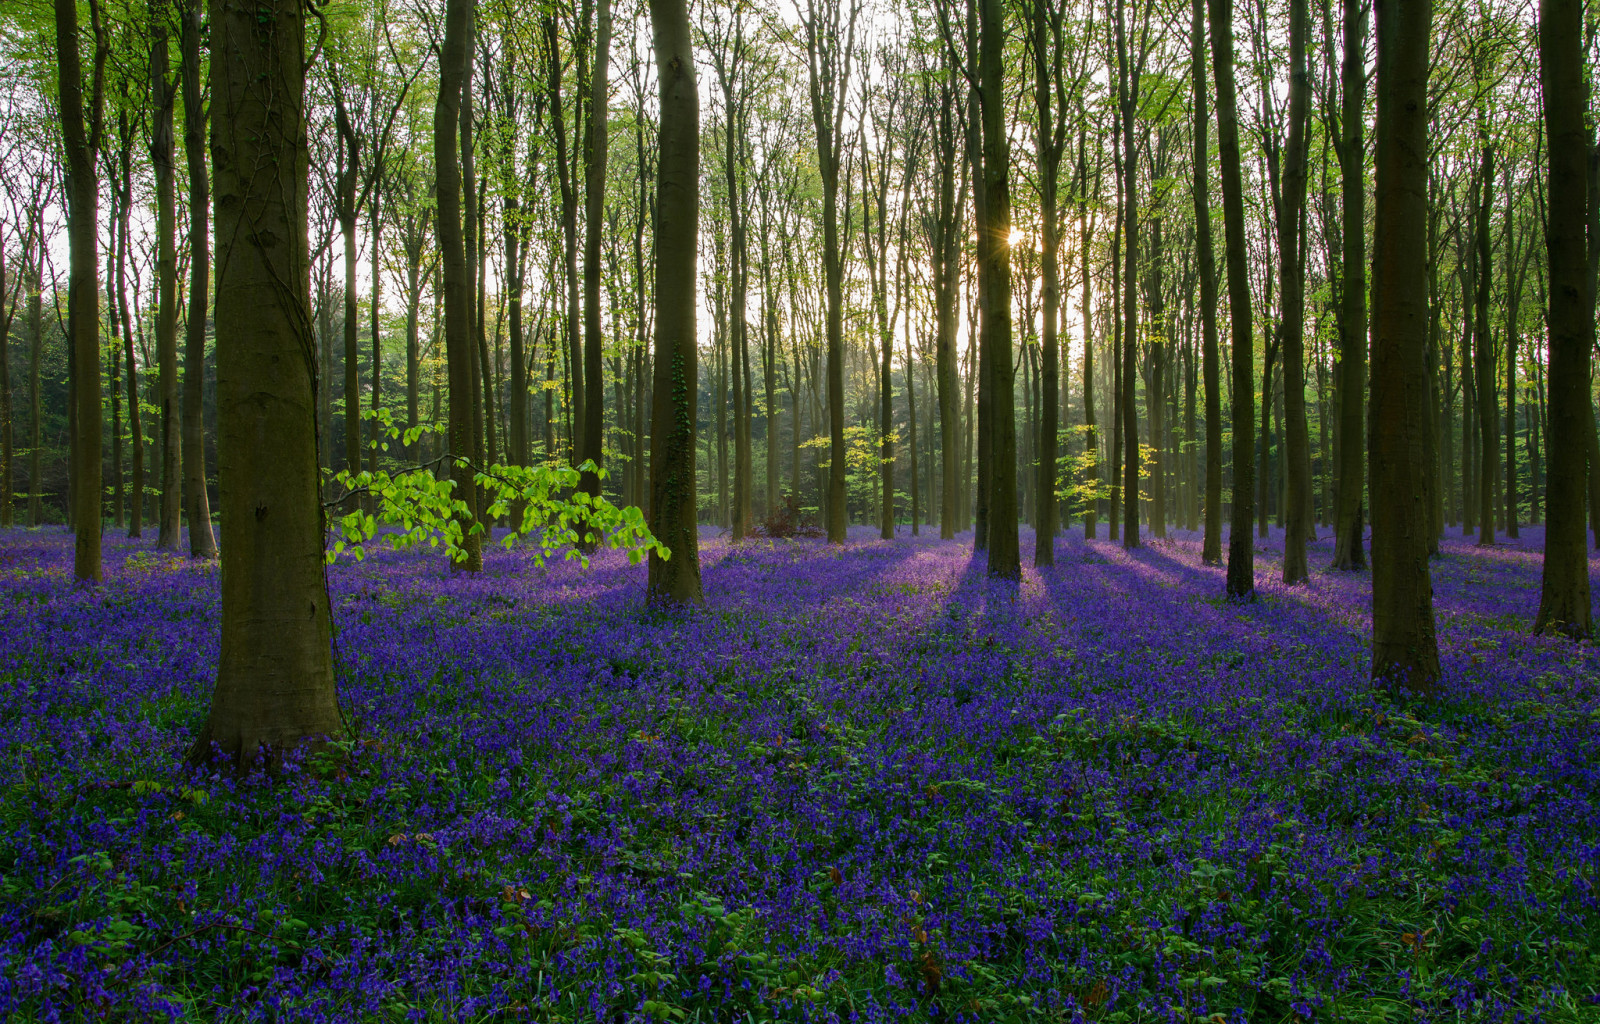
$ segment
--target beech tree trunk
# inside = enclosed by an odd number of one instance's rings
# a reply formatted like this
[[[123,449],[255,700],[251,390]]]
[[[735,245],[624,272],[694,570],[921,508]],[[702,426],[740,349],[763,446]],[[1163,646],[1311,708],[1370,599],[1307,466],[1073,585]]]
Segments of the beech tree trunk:
[[[1373,639],[1372,680],[1418,692],[1430,691],[1437,683],[1439,668],[1428,557],[1431,518],[1424,443],[1426,404],[1429,400],[1425,356],[1428,333],[1427,282],[1427,226],[1428,80],[1432,0],[1376,0],[1377,76],[1376,163],[1371,404]]]
[[[1205,486],[1202,564],[1213,565],[1221,563],[1221,489],[1222,485],[1221,426],[1216,275],[1211,232],[1208,170],[1209,166],[1209,115],[1205,60],[1204,0],[1191,0],[1191,73],[1193,88],[1193,193],[1202,331],[1202,367],[1205,409]]]
[[[1366,300],[1364,144],[1366,76],[1365,66],[1366,0],[1344,0],[1340,130],[1334,142],[1341,173],[1341,256],[1338,473],[1333,568],[1356,571],[1366,567],[1364,538],[1365,444],[1365,419],[1368,341]]]
[[[208,559],[217,557],[217,544],[213,533],[206,481],[203,406],[204,354],[210,273],[209,190],[206,160],[206,113],[200,77],[201,0],[189,0],[180,14],[181,22],[180,43],[185,121],[184,141],[189,182],[188,188],[190,277],[184,357],[182,416],[182,454],[184,499],[191,557]]]
[[[158,374],[158,432],[162,453],[161,499],[159,509],[157,550],[176,552],[180,546],[183,492],[182,435],[177,335],[177,289],[175,203],[174,95],[170,79],[166,13],[157,3],[151,3],[153,38],[150,54],[151,129],[149,150],[154,173],[156,206],[155,269],[157,304],[154,326]]]
[[[200,763],[218,753],[241,771],[296,746],[342,735],[333,674],[329,604],[324,575],[324,537],[316,446],[315,351],[310,332],[307,225],[308,164],[304,122],[304,6],[297,0],[260,0],[249,7],[213,0],[209,10],[217,244],[218,440],[222,522],[221,653],[209,714],[189,756]]]
[[[97,0],[88,3],[93,23],[94,51],[89,100],[86,109],[76,0],[55,0],[55,34],[59,90],[58,97],[66,164],[67,217],[70,248],[69,308],[70,365],[73,373],[72,400],[75,416],[72,456],[72,519],[75,531],[74,574],[78,580],[99,583],[102,578],[101,549],[102,507],[102,416],[100,379],[98,249],[98,180],[96,163],[101,141],[104,66],[107,50]]]
[[[1310,86],[1306,54],[1308,23],[1306,0],[1289,0],[1290,77],[1288,127],[1283,177],[1283,196],[1278,220],[1284,401],[1284,456],[1286,532],[1282,579],[1287,584],[1308,582],[1309,574],[1305,548],[1310,530],[1310,467],[1309,436],[1305,405],[1304,354],[1304,280],[1302,215],[1307,187],[1307,133]]]
[[[472,533],[478,517],[478,490],[467,462],[476,453],[473,420],[474,391],[472,369],[471,296],[462,217],[462,171],[457,147],[467,67],[471,58],[474,0],[449,0],[446,13],[445,36],[440,58],[440,83],[434,114],[435,201],[444,297],[444,326],[449,399],[448,422],[448,447],[456,493],[468,508],[459,521],[465,535],[465,558],[452,564],[454,570],[474,572],[482,570],[481,534]]]
[[[1254,596],[1254,540],[1252,536],[1255,467],[1252,447],[1254,416],[1252,315],[1240,161],[1231,0],[1209,0],[1213,68],[1216,83],[1220,178],[1223,194],[1226,263],[1231,328],[1232,486],[1226,593],[1231,600],[1251,600]]]
[[[607,120],[609,106],[608,83],[612,27],[611,0],[597,0],[597,36],[593,64],[593,77],[586,124],[584,290],[583,440],[579,458],[604,466],[603,335],[600,296],[602,271],[601,254],[608,147]],[[587,473],[582,480],[583,489],[596,498],[602,493],[598,473]]]
[[[649,0],[660,89],[655,282],[656,307],[651,442],[651,531],[671,551],[668,558],[653,550],[648,561],[648,597],[654,603],[700,605],[703,601],[697,546],[697,521],[695,428],[698,384],[697,375],[696,300],[699,202],[699,106],[687,0]]]
[[[1010,146],[1007,132],[1003,58],[1005,49],[1004,0],[979,0],[980,51],[979,74],[982,100],[984,219],[979,228],[988,236],[987,271],[983,292],[983,347],[988,351],[991,435],[988,516],[988,573],[1006,580],[1020,580],[1020,562],[1016,478],[1016,434],[1012,345],[1011,208],[1009,189]]]
[[[1583,180],[1589,140],[1584,118],[1583,5],[1577,0],[1540,0],[1539,50],[1544,122],[1549,145],[1547,254],[1549,287],[1550,373],[1546,505],[1547,522],[1540,605],[1534,627],[1536,633],[1559,632],[1576,639],[1589,637],[1593,628],[1584,513],[1586,451],[1593,426],[1589,393],[1591,349],[1594,343],[1594,295],[1588,278],[1584,231],[1589,219],[1589,196]]]

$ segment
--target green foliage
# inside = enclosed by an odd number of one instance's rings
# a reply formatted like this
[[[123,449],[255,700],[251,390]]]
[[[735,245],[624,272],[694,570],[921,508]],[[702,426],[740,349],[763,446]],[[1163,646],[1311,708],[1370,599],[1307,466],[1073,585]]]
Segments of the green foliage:
[[[671,552],[651,534],[641,510],[635,506],[621,507],[577,489],[583,472],[606,473],[589,460],[575,468],[556,465],[476,467],[467,459],[457,459],[455,467],[470,470],[486,501],[482,515],[489,522],[512,516],[512,528],[500,542],[508,549],[526,540],[540,565],[558,550],[588,566],[587,551],[599,547],[623,550],[636,565],[653,550],[666,559]],[[466,538],[484,533],[484,521],[473,521],[467,503],[456,495],[457,480],[438,478],[429,465],[392,473],[385,471],[330,474],[330,483],[344,492],[328,506],[338,506],[363,497],[368,508],[355,507],[330,523],[336,537],[324,556],[330,564],[347,551],[358,561],[364,559],[367,545],[381,536],[392,548],[407,549],[424,545],[441,549],[456,563],[467,559]],[[381,428],[374,446],[386,452],[392,440],[410,448],[426,433],[445,433],[443,425],[399,428],[388,409],[379,408],[363,415]]]

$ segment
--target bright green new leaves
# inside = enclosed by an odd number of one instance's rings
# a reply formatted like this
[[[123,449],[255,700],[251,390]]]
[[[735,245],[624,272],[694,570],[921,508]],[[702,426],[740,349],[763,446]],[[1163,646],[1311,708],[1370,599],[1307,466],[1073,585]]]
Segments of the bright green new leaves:
[[[539,566],[558,551],[587,565],[589,550],[608,548],[626,551],[631,564],[638,564],[652,551],[667,559],[671,552],[652,535],[638,506],[621,507],[577,489],[582,472],[606,473],[588,461],[577,467],[551,465],[478,467],[466,459],[456,459],[455,467],[472,471],[474,482],[484,494],[484,517],[489,523],[510,517],[513,526],[500,541],[507,549],[525,541]],[[335,537],[325,556],[330,564],[346,551],[361,561],[369,543],[380,538],[397,550],[426,546],[442,549],[455,562],[466,560],[466,536],[484,532],[484,521],[471,521],[466,502],[456,497],[456,480],[436,477],[434,467],[452,460],[443,455],[431,463],[396,473],[386,471],[330,474],[329,481],[341,496],[324,504],[331,508],[361,499],[366,508],[357,507],[329,523]],[[373,442],[386,452],[393,439],[410,448],[426,433],[444,433],[443,426],[400,429],[385,408],[364,415],[378,425],[384,441]]]

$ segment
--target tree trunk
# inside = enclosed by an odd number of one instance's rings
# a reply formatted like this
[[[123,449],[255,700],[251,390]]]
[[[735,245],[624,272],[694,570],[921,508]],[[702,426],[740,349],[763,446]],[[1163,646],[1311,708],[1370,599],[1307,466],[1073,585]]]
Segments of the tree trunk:
[[[183,490],[182,441],[177,335],[177,282],[175,228],[175,152],[173,130],[174,96],[170,79],[165,10],[152,3],[153,40],[150,55],[150,84],[151,106],[150,151],[155,182],[156,213],[155,264],[157,307],[154,328],[157,350],[159,406],[159,433],[162,449],[162,478],[157,550],[176,552],[180,546]]]
[[[1254,463],[1251,449],[1254,418],[1252,318],[1249,284],[1237,117],[1231,0],[1208,0],[1214,73],[1216,87],[1220,175],[1223,194],[1226,266],[1228,281],[1232,357],[1232,475],[1231,518],[1226,587],[1227,596],[1234,600],[1251,600],[1254,596],[1252,521],[1253,517]]]
[[[118,204],[119,227],[114,269],[117,312],[120,317],[131,445],[129,523],[128,536],[133,539],[142,537],[144,505],[144,438],[138,374],[135,364],[132,321],[128,306],[126,282],[126,265],[129,246],[129,220],[131,209],[131,158],[134,136],[132,122],[124,112],[119,115],[120,157],[120,200]]]
[[[1335,148],[1341,171],[1342,250],[1341,255],[1339,402],[1339,443],[1334,568],[1342,570],[1365,569],[1364,531],[1366,366],[1368,341],[1366,300],[1364,144],[1366,75],[1365,66],[1366,0],[1345,0],[1343,18],[1344,49],[1341,67],[1342,110]]]
[[[1428,115],[1427,97],[1432,0],[1376,0],[1377,53],[1376,198],[1373,274],[1373,329],[1371,395],[1373,639],[1372,679],[1423,693],[1435,687],[1439,674],[1428,551],[1430,518],[1424,456],[1425,404],[1428,400],[1425,358],[1428,324],[1426,267]]]
[[[699,204],[699,110],[687,0],[649,0],[660,87],[655,289],[657,299],[651,444],[651,531],[670,551],[670,558],[652,550],[648,566],[648,596],[654,603],[703,604],[697,545],[695,442],[697,391],[696,289]]]
[[[572,384],[569,403],[574,422],[581,426],[587,423],[584,406],[586,397],[582,379],[583,356],[579,332],[580,312],[577,257],[577,230],[576,225],[578,201],[568,143],[562,96],[562,69],[556,19],[547,15],[544,22],[548,63],[548,85],[551,108],[551,125],[554,130],[564,246],[563,250],[567,303],[564,332],[567,342],[566,353]],[[572,440],[573,455],[578,455],[581,445]]]
[[[1122,544],[1126,550],[1139,547],[1140,461],[1136,399],[1138,338],[1139,334],[1137,283],[1138,240],[1137,155],[1134,142],[1133,122],[1139,97],[1139,69],[1131,65],[1125,22],[1125,0],[1117,0],[1116,39],[1121,138],[1123,150],[1123,278],[1121,299],[1123,303],[1121,423],[1125,446],[1123,467]]]
[[[1191,73],[1193,85],[1193,194],[1200,293],[1205,414],[1205,479],[1203,564],[1212,565],[1221,563],[1221,500],[1222,486],[1221,417],[1217,309],[1217,287],[1210,221],[1208,168],[1210,159],[1208,138],[1209,120],[1205,57],[1204,0],[1191,0]]]
[[[1541,0],[1539,45],[1544,121],[1549,146],[1548,195],[1550,204],[1547,237],[1549,293],[1550,369],[1546,535],[1540,604],[1534,632],[1560,632],[1576,639],[1589,637],[1593,628],[1584,515],[1586,446],[1593,427],[1589,391],[1591,350],[1594,343],[1594,292],[1586,263],[1584,234],[1591,199],[1583,182],[1589,140],[1584,115],[1582,4],[1576,0]]]
[[[107,51],[97,2],[89,2],[95,45],[89,104],[86,110],[76,0],[55,0],[55,17],[59,112],[63,130],[70,251],[69,320],[75,430],[72,452],[72,517],[75,529],[74,576],[81,581],[101,582],[102,474],[102,423],[99,350],[98,219],[98,183],[96,161],[100,145],[103,99],[103,69]]]
[[[603,337],[600,296],[602,269],[601,254],[608,148],[607,119],[609,107],[608,84],[612,30],[611,0],[597,0],[597,35],[593,64],[593,77],[586,124],[584,286],[584,368],[583,441],[579,456],[601,468],[605,460],[604,448]],[[583,476],[582,488],[596,498],[602,493],[598,473],[590,473]]]
[[[1057,207],[1057,185],[1064,135],[1054,115],[1053,92],[1060,73],[1062,42],[1060,33],[1051,31],[1061,23],[1043,0],[1034,0],[1031,10],[1034,64],[1034,96],[1037,115],[1036,148],[1041,194],[1042,349],[1040,426],[1038,435],[1037,506],[1034,565],[1040,567],[1054,565],[1054,543],[1058,528],[1058,504],[1056,496],[1057,452],[1061,390],[1060,385],[1058,323],[1060,318],[1059,219]]]
[[[191,557],[208,559],[217,557],[217,544],[213,533],[206,481],[203,406],[204,354],[210,273],[209,222],[209,188],[206,160],[206,112],[202,95],[200,63],[201,0],[190,0],[180,15],[182,24],[180,38],[185,125],[184,138],[188,177],[190,279],[185,344],[182,412],[184,496]]]
[[[1494,481],[1499,453],[1496,432],[1495,365],[1490,334],[1489,305],[1492,285],[1490,216],[1494,163],[1493,147],[1489,141],[1486,114],[1479,112],[1480,163],[1476,194],[1477,202],[1475,211],[1476,289],[1474,337],[1473,341],[1478,423],[1478,546],[1491,546],[1495,540]]]
[[[210,761],[214,749],[241,771],[302,743],[342,734],[332,666],[330,611],[323,565],[324,540],[317,454],[314,351],[309,338],[310,315],[307,240],[308,158],[304,141],[304,7],[296,0],[261,0],[250,8],[213,0],[209,14],[212,44],[211,93],[218,105],[213,122],[217,264],[219,475],[222,519],[221,654],[208,717],[189,756],[195,761]]]
[[[1302,215],[1307,188],[1307,131],[1310,86],[1306,54],[1308,21],[1306,0],[1290,0],[1290,62],[1289,119],[1283,180],[1283,195],[1278,225],[1280,272],[1285,437],[1284,456],[1286,531],[1282,579],[1287,585],[1310,581],[1305,549],[1310,531],[1310,469],[1309,436],[1305,405],[1304,355],[1304,280]]]
[[[440,85],[434,113],[434,151],[437,225],[443,282],[446,359],[449,391],[448,446],[456,495],[468,506],[460,518],[465,558],[452,564],[452,569],[475,572],[482,568],[481,534],[473,532],[478,516],[478,490],[466,462],[474,454],[471,296],[462,217],[462,172],[457,149],[467,69],[471,59],[474,28],[473,0],[448,0],[444,42],[440,59]]]

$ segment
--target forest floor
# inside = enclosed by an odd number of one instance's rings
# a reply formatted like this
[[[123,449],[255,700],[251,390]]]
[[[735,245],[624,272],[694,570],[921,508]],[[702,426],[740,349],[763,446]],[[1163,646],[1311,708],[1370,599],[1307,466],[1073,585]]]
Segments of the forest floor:
[[[1452,538],[1434,565],[1445,688],[1431,701],[1392,698],[1367,683],[1370,576],[1318,570],[1302,589],[1264,582],[1253,605],[1225,603],[1222,570],[1200,567],[1196,537],[1151,543],[1133,555],[1076,531],[1058,543],[1056,566],[1011,589],[987,581],[966,540],[879,540],[862,528],[842,550],[808,542],[702,543],[707,609],[669,617],[643,607],[644,571],[609,553],[587,570],[494,550],[479,577],[450,577],[437,557],[387,552],[330,568],[341,698],[353,739],[274,780],[192,776],[180,768],[213,680],[218,640],[217,571],[108,536],[105,588],[71,586],[71,537],[59,530],[0,532],[0,1016],[7,1020],[870,1021],[1600,1021],[1600,650],[1526,635],[1538,600],[1540,531],[1483,552]],[[1282,534],[1263,542],[1259,579],[1275,579]],[[1326,538],[1311,551],[1313,567],[1331,561]]]

